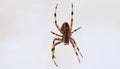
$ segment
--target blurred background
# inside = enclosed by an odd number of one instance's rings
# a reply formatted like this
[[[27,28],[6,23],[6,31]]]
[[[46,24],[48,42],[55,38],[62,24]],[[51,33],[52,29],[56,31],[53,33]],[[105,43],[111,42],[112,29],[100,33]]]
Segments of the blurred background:
[[[0,69],[55,69],[57,68],[54,64],[51,58],[51,52],[52,42],[54,38],[56,38],[57,37],[53,35],[49,32],[53,31],[59,34],[61,34],[60,33],[55,26],[53,14],[54,14],[54,9],[57,3],[58,3],[57,16],[57,20],[60,27],[64,22],[70,22],[71,4],[72,1],[74,5],[74,20],[73,29],[75,29],[79,27],[82,27],[79,31],[75,32],[72,36],[75,40],[83,55],[83,58],[80,57],[81,61],[81,65],[79,63],[73,49],[71,45],[65,46],[62,44],[56,46],[56,50],[55,53],[56,57],[56,61],[59,66],[58,69],[120,69],[120,37],[120,0],[0,0]]]

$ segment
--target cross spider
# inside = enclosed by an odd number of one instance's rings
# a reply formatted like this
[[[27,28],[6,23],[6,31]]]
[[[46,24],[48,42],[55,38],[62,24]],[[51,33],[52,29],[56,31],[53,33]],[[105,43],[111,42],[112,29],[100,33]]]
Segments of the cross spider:
[[[57,16],[56,12],[58,4],[56,5],[54,15],[55,20],[55,24],[57,28],[60,32],[62,35],[57,34],[51,31],[51,33],[59,37],[62,37],[60,38],[54,38],[52,48],[51,50],[52,54],[52,58],[55,65],[58,66],[54,59],[55,59],[54,52],[55,54],[55,46],[57,46],[59,44],[63,42],[65,46],[66,45],[69,45],[69,41],[71,43],[74,49],[74,51],[78,59],[79,63],[80,63],[80,58],[79,60],[78,51],[82,58],[83,58],[82,54],[81,54],[80,50],[77,45],[75,41],[71,36],[72,34],[81,28],[81,27],[78,28],[72,31],[73,19],[73,2],[72,5],[71,8],[72,6],[71,17],[71,21],[69,26],[68,22],[64,22],[62,26],[61,27],[61,28],[58,26],[56,16]],[[55,44],[55,41],[59,41],[57,42]]]

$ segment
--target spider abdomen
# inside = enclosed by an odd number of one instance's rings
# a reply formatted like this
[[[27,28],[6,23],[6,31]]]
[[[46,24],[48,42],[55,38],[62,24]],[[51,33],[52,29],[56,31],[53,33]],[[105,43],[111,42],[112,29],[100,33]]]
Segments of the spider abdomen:
[[[65,36],[64,41],[64,45],[68,45],[69,43],[69,37],[67,36]]]

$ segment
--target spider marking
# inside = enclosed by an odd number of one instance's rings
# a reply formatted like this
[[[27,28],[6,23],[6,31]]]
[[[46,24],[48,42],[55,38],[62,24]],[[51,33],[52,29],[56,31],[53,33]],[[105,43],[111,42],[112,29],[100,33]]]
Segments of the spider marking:
[[[80,50],[77,45],[75,41],[71,36],[72,34],[81,28],[81,27],[78,28],[72,31],[73,21],[73,13],[74,15],[73,8],[73,2],[72,4],[71,8],[72,6],[71,17],[71,21],[69,25],[68,22],[64,22],[62,26],[61,25],[61,29],[57,23],[57,17],[56,19],[57,15],[56,12],[58,4],[56,5],[54,14],[55,24],[55,25],[62,35],[57,34],[51,31],[51,33],[59,37],[62,37],[60,38],[54,38],[52,48],[51,50],[52,54],[52,58],[55,65],[58,66],[56,62],[55,63],[55,58],[56,58],[54,54],[55,52],[55,46],[56,46],[61,43],[62,43],[63,41],[64,45],[69,45],[69,42],[72,44],[73,48],[79,62],[80,64],[80,58],[79,60],[78,51],[82,58],[83,58],[82,54],[81,54]],[[55,41],[59,41],[57,42],[55,44]]]

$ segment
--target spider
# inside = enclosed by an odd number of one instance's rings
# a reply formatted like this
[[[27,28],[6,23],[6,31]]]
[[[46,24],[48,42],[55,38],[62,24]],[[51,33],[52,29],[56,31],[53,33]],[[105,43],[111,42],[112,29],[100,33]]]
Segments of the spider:
[[[58,44],[63,43],[65,44],[63,45],[69,45],[69,43],[71,43],[73,47],[75,53],[80,64],[80,58],[79,60],[78,51],[82,58],[83,58],[82,54],[81,54],[80,50],[77,45],[75,41],[71,36],[72,34],[81,28],[81,27],[78,28],[72,31],[73,21],[73,13],[74,15],[73,10],[73,2],[71,6],[72,7],[71,16],[71,21],[69,26],[68,22],[64,22],[61,27],[61,29],[57,23],[57,19],[56,18],[57,16],[56,12],[58,4],[56,4],[54,15],[55,23],[55,25],[62,35],[60,35],[51,31],[51,33],[59,37],[60,38],[54,38],[52,48],[51,50],[52,54],[52,58],[55,65],[58,66],[56,62],[55,63],[55,58],[56,58],[54,54],[55,52],[55,48]],[[57,42],[55,44],[55,41],[59,41]]]

